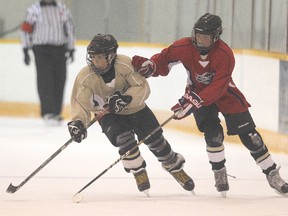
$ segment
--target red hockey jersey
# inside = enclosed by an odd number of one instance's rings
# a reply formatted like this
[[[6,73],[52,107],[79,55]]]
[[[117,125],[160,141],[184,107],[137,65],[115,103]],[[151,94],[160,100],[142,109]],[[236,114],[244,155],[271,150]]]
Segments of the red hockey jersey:
[[[220,112],[227,114],[238,113],[247,111],[250,106],[242,93],[235,85],[232,79],[232,74],[235,63],[234,54],[227,44],[220,39],[214,44],[208,55],[202,56],[199,53],[192,43],[192,39],[187,37],[174,42],[174,43],[157,54],[153,55],[151,58],[155,63],[157,69],[153,75],[154,76],[164,76],[168,75],[173,65],[181,62],[188,72],[188,81],[187,85],[191,86],[193,91],[197,93],[203,101],[203,106],[207,106],[215,103],[217,106]]]

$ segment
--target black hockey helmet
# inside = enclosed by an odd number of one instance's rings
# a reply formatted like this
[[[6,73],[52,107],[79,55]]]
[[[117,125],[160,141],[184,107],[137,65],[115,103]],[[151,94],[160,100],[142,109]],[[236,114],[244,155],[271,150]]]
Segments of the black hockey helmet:
[[[222,21],[220,17],[219,16],[208,13],[206,13],[198,19],[196,23],[194,25],[192,33],[192,40],[194,44],[200,53],[201,54],[208,54],[213,44],[219,39],[221,34],[222,34],[223,29],[222,28]],[[207,35],[211,35],[212,37],[212,43],[210,47],[202,47],[197,45],[197,42],[195,36],[197,33]]]
[[[95,73],[102,75],[108,72],[112,66],[115,62],[116,54],[117,54],[118,44],[117,40],[112,35],[108,34],[102,34],[98,33],[100,34],[95,35],[89,44],[87,48],[87,54],[86,59],[88,64],[92,69]],[[92,56],[97,54],[103,54],[106,58],[108,64],[107,68],[103,69],[99,69],[93,64],[92,60]]]

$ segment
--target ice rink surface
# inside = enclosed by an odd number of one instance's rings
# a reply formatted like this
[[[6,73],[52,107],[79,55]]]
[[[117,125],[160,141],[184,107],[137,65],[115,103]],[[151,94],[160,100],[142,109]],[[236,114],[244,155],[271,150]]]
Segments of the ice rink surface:
[[[119,158],[117,149],[111,145],[106,137],[102,133],[97,122],[88,129],[88,138],[81,143],[72,143],[20,189],[12,195],[5,192],[10,183],[17,186],[65,143],[70,138],[65,121],[61,127],[46,127],[40,119],[0,117],[0,216],[110,216],[115,215],[120,216],[173,216],[177,215],[214,216],[222,215],[241,216],[280,216],[288,215],[288,197],[280,196],[273,191],[269,186],[264,175],[251,157],[248,151],[241,145],[225,143],[228,173],[236,178],[229,177],[230,190],[227,194],[227,198],[222,198],[214,186],[214,179],[206,153],[204,139],[195,135],[184,133],[170,129],[168,125],[164,127],[164,134],[174,150],[183,154],[186,159],[185,170],[195,181],[195,195],[182,189],[169,173],[162,169],[160,164],[143,143],[140,147],[141,151],[147,163],[147,169],[151,184],[150,197],[146,196],[138,191],[133,175],[125,172],[120,162],[82,192],[83,200],[79,203],[72,202],[73,195]],[[288,156],[272,152],[272,157],[281,168],[280,173],[284,179],[288,181]]]

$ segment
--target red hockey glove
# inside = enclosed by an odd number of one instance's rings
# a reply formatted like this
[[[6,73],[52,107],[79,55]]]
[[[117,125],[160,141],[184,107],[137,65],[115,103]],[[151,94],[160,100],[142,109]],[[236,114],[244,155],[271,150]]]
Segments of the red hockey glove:
[[[191,91],[190,94],[185,93],[185,95],[181,97],[178,101],[179,102],[170,109],[174,112],[174,119],[178,120],[182,119],[186,117],[202,106],[202,101],[201,99],[195,92]]]
[[[132,59],[132,64],[137,72],[141,74],[143,76],[147,78],[151,76],[152,76],[156,69],[156,65],[155,64],[152,60],[139,56],[135,55]]]

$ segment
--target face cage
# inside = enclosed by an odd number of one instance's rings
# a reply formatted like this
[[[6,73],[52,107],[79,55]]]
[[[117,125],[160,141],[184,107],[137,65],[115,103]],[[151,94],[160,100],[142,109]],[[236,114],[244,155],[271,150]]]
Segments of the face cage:
[[[200,54],[201,55],[207,55],[216,41],[220,38],[220,34],[218,37],[215,37],[215,33],[210,34],[212,37],[212,43],[209,47],[205,47],[199,46],[197,45],[196,34],[197,33],[202,34],[204,33],[198,32],[193,29],[192,33],[191,34],[192,41],[194,45]]]
[[[95,66],[92,60],[91,55],[94,55],[92,54],[87,53],[86,56],[86,61],[88,65],[92,70],[93,71],[97,74],[99,75],[103,75],[107,73],[111,68],[112,67],[112,63],[116,56],[116,53],[114,52],[110,52],[110,53],[105,55],[105,53],[101,53],[106,56],[105,57],[107,62],[107,67],[103,69],[100,69]]]

